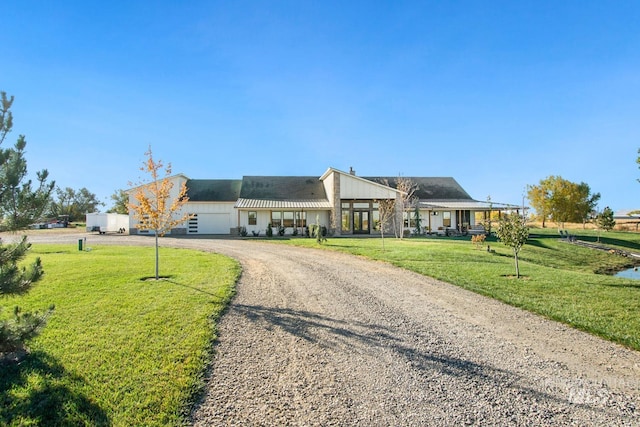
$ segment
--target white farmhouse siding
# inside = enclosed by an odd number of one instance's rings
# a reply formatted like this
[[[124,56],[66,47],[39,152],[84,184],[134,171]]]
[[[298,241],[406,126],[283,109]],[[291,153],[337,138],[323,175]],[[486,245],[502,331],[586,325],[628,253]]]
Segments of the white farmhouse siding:
[[[397,190],[357,177],[346,174],[342,174],[340,177],[340,199],[359,199],[366,200],[375,199],[379,200],[384,199],[396,199]]]
[[[184,175],[180,174],[166,178],[173,184],[169,194],[168,205],[170,205],[172,200],[175,200],[178,196],[182,185],[188,181],[188,178]],[[139,229],[139,221],[135,218],[133,210],[130,208],[129,219],[129,229],[131,234],[137,234],[139,233],[148,234],[152,231]],[[154,183],[147,183],[128,190],[129,198],[129,203],[137,205],[138,203],[135,197],[136,192],[141,188],[145,191],[146,195],[152,197],[151,192],[148,190]],[[167,232],[167,234],[175,233],[176,234],[184,234],[186,230],[186,226],[183,224],[174,229]],[[181,218],[184,211],[178,211],[173,214],[173,218],[177,219]]]
[[[332,201],[334,200],[336,193],[336,177],[335,173],[329,173],[329,171],[320,178],[323,183],[325,191],[327,198],[327,200]]]

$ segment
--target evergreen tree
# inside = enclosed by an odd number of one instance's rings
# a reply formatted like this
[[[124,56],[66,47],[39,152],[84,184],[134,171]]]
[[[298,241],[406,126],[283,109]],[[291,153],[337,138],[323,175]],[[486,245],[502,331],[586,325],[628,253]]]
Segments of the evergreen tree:
[[[599,231],[602,230],[609,231],[614,228],[616,223],[614,219],[614,213],[612,209],[607,206],[603,211],[598,214],[595,219],[595,223],[598,229],[598,241],[600,241],[600,235]]]
[[[596,222],[599,227],[600,228],[606,231],[612,230],[615,226],[616,222],[614,219],[614,213],[612,209],[607,206],[603,211],[596,216]]]
[[[420,236],[422,233],[421,221],[421,217],[418,203],[415,204],[414,213],[415,228],[414,232],[416,236]]]
[[[54,183],[47,183],[48,172],[44,170],[36,173],[38,184],[34,190],[31,180],[24,181],[27,175],[27,167],[24,152],[26,141],[24,136],[20,134],[14,148],[0,148],[0,213],[2,217],[2,228],[6,230],[17,231],[40,219],[49,202]],[[18,244],[0,245],[0,296],[14,294],[22,294],[28,291],[34,283],[44,274],[39,257],[29,266],[17,266],[25,257],[30,247],[25,235]],[[23,313],[18,306],[13,311],[13,317],[0,321],[0,354],[24,349],[24,342],[38,333],[44,325],[49,314],[53,311],[53,306],[43,313]],[[14,97],[8,98],[5,92],[0,92],[0,144],[3,143],[8,133],[12,130],[13,118],[10,110]]]

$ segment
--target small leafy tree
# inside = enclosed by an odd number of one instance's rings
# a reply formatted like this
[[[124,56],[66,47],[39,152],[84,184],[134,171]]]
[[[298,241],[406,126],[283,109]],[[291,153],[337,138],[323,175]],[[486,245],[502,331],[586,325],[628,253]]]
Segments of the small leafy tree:
[[[501,217],[496,234],[500,241],[507,246],[512,248],[514,256],[516,273],[516,277],[520,278],[518,255],[522,247],[527,241],[529,234],[529,230],[526,224],[526,218],[517,213],[511,213]]]
[[[23,155],[26,142],[24,135],[20,135],[14,148],[0,149],[0,212],[4,229],[16,231],[25,227],[39,219],[49,202],[50,194],[55,183],[45,183],[48,176],[46,169],[37,173],[39,184],[35,191],[31,186],[31,181],[24,181],[27,174],[26,160]],[[43,271],[40,259],[36,258],[29,266],[18,266],[24,259],[30,247],[25,235],[19,243],[10,245],[0,245],[0,297],[15,294],[24,294],[41,278]],[[0,320],[0,353],[8,353],[24,349],[24,342],[39,333],[54,308],[50,306],[46,312],[25,313],[18,307],[14,307],[12,319]],[[5,139],[7,134],[12,130],[13,122],[12,114],[10,110],[14,97],[7,97],[6,92],[0,92],[0,145]]]
[[[325,231],[323,232],[324,227],[320,224],[319,215],[316,215],[316,222],[312,227],[312,233],[314,238],[315,236],[317,244],[322,244],[327,241],[325,233],[327,232]]]
[[[176,196],[172,200],[171,193],[174,183],[170,180],[171,168],[170,162],[166,167],[161,160],[155,161],[150,147],[145,154],[147,158],[140,170],[150,175],[150,181],[140,183],[133,195],[137,203],[129,203],[129,209],[134,212],[134,216],[138,221],[138,228],[142,230],[150,230],[154,232],[155,240],[155,279],[159,280],[159,249],[158,238],[163,236],[174,227],[188,220],[190,216],[188,213],[180,213],[182,206],[189,201],[186,184],[183,183]],[[165,178],[160,178],[160,173],[164,169]]]

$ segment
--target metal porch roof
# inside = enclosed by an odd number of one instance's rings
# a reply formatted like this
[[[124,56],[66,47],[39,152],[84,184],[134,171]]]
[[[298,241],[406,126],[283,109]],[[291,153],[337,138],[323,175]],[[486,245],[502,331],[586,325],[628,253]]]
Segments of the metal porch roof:
[[[284,209],[307,210],[331,209],[330,202],[326,199],[302,199],[280,200],[258,199],[239,198],[234,206],[236,209]]]
[[[463,210],[487,210],[485,211],[494,210],[509,210],[522,209],[522,206],[499,203],[490,203],[481,201],[471,200],[421,200],[419,203],[420,208],[427,209],[440,209]]]

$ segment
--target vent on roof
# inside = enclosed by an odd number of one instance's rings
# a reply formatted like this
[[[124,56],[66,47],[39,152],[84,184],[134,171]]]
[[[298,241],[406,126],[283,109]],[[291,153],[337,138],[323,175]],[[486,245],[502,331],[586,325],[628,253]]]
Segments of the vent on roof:
[[[355,176],[356,174],[355,169],[354,171],[353,167],[350,166],[350,169],[349,174]]]

